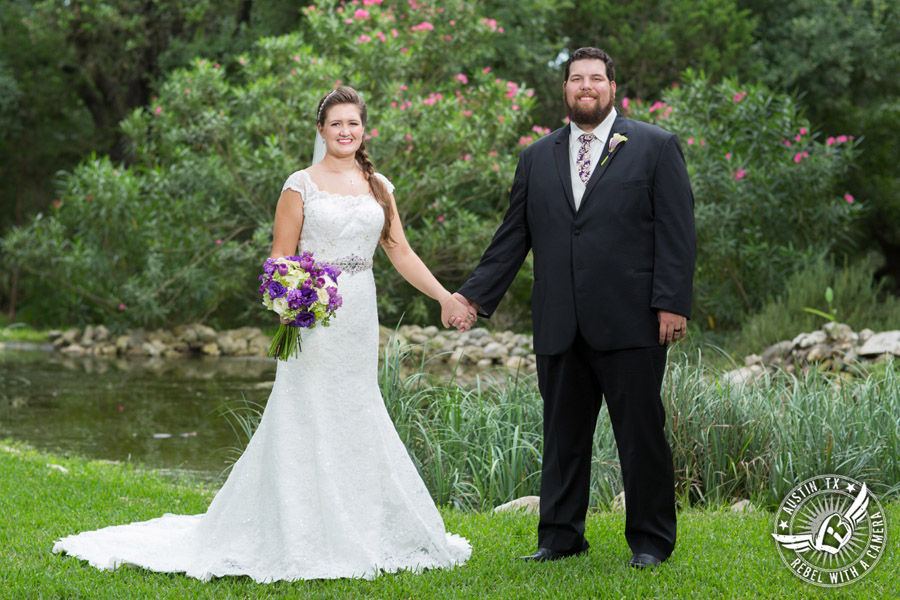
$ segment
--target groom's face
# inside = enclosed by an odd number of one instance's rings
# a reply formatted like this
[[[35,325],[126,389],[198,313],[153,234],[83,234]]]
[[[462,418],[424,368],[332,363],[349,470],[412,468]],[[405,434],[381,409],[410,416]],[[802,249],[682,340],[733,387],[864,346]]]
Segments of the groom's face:
[[[616,84],[607,78],[605,62],[599,59],[582,59],[571,63],[569,77],[564,83],[564,99],[569,119],[584,129],[592,129],[599,125],[610,113],[614,105]]]

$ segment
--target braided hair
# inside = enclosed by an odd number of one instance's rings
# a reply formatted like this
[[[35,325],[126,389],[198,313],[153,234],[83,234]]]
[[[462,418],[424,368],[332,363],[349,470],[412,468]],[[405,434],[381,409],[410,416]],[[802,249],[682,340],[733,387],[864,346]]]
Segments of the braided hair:
[[[393,216],[393,211],[390,196],[383,181],[375,176],[375,169],[367,151],[364,138],[356,152],[356,161],[363,172],[374,197],[384,211],[384,222],[379,240],[382,245],[392,245],[394,241],[390,233],[390,227]],[[359,109],[362,124],[365,128],[367,120],[367,111],[365,103],[356,90],[347,86],[341,86],[326,94],[319,103],[317,114],[317,125],[324,127],[327,114],[331,107],[341,104],[352,104]]]

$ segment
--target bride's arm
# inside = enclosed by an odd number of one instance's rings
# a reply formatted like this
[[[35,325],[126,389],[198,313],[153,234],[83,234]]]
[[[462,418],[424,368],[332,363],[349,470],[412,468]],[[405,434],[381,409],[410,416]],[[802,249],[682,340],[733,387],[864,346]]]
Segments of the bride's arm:
[[[393,243],[381,244],[392,264],[404,279],[425,295],[438,301],[442,309],[442,319],[444,326],[451,326],[450,318],[455,317],[456,323],[462,324],[466,330],[470,324],[468,319],[469,311],[467,307],[456,300],[449,291],[445,289],[411,247],[404,233],[395,201],[391,194],[393,214],[390,230]]]
[[[277,202],[273,231],[273,241],[270,258],[278,258],[286,256],[294,256],[297,250],[303,223],[303,200],[300,193],[290,189],[285,189]]]

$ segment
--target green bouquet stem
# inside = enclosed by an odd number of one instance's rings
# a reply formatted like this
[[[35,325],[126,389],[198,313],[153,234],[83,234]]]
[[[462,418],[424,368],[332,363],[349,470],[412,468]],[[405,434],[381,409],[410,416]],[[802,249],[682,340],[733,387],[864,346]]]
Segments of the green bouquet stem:
[[[301,339],[299,327],[288,325],[282,323],[273,337],[269,350],[268,356],[284,361],[291,357],[298,358],[301,351]]]

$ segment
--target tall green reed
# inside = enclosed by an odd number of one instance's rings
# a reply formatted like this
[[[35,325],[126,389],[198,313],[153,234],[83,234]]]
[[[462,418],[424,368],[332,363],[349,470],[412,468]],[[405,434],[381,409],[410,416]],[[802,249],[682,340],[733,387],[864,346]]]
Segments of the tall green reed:
[[[882,497],[900,496],[900,369],[890,366],[864,378],[851,379],[815,371],[799,376],[778,372],[765,381],[731,385],[700,356],[690,357],[672,351],[662,391],[676,472],[676,487],[682,505],[717,506],[745,497],[765,506],[777,505],[790,488],[808,477],[832,472],[863,480]],[[521,496],[539,494],[542,445],[542,404],[535,375],[498,370],[464,383],[455,368],[447,375],[432,375],[424,355],[392,339],[387,343],[379,377],[384,400],[398,433],[436,502],[470,510],[485,510]],[[613,433],[605,407],[601,408],[594,439],[590,506],[607,507],[622,489],[621,474]],[[223,408],[243,445],[255,429],[262,406],[247,402]]]

